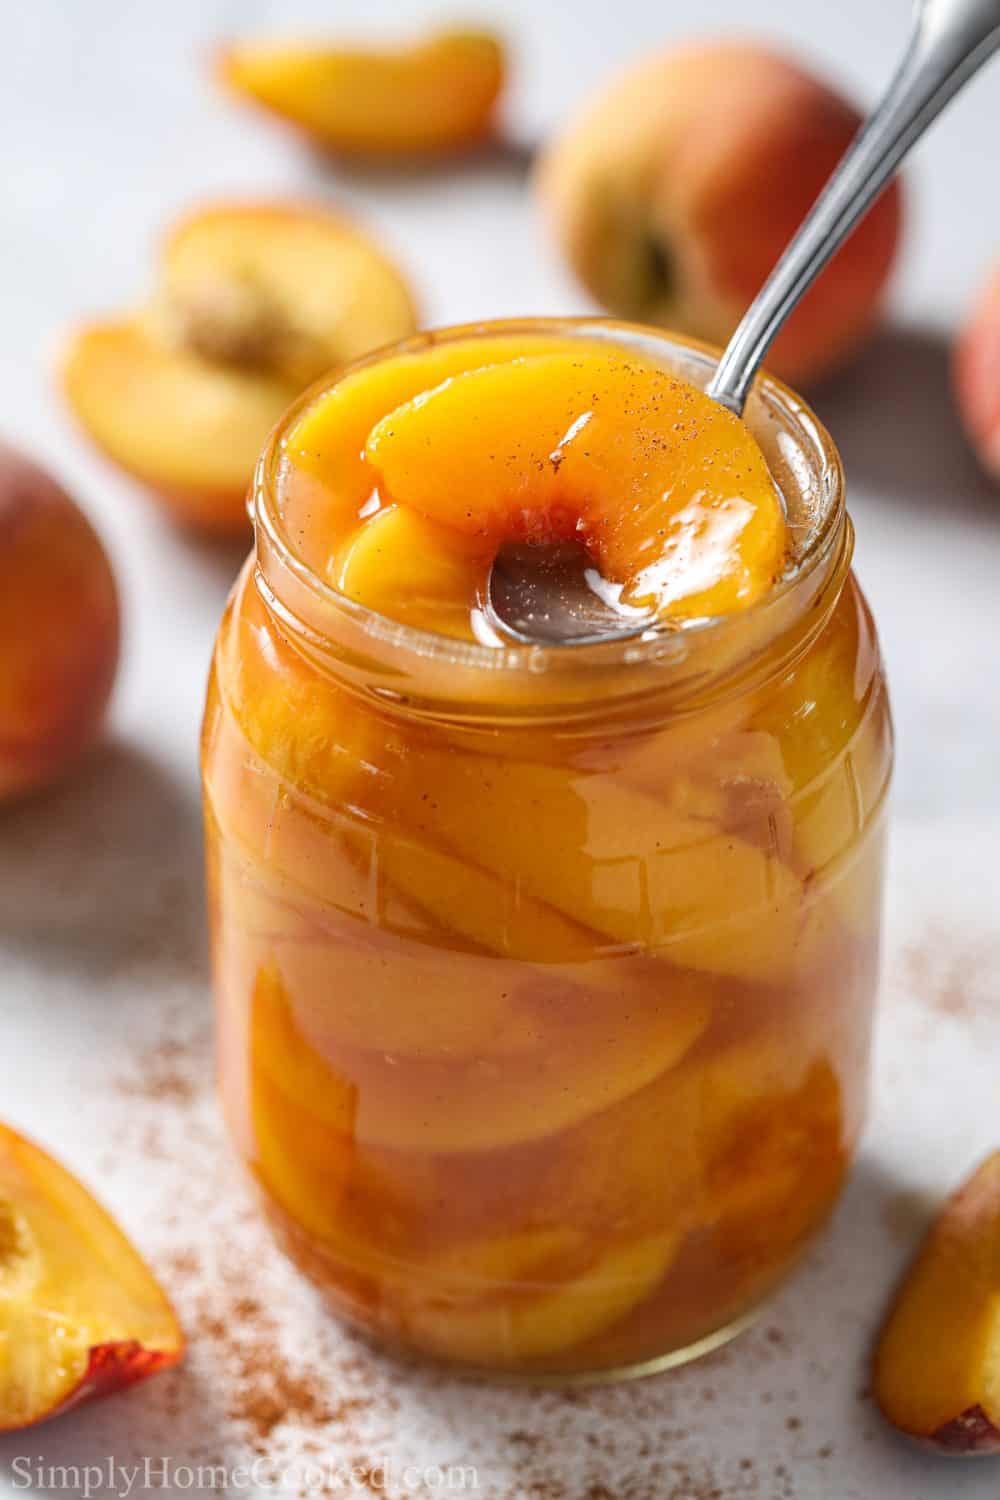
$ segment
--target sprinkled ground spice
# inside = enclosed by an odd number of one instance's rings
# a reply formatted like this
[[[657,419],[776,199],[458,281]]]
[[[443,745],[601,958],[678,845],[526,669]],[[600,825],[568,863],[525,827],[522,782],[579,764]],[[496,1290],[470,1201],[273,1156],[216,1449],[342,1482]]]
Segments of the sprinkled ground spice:
[[[841,1245],[815,1256],[816,1271],[774,1305],[766,1323],[698,1365],[659,1379],[611,1388],[528,1391],[464,1383],[430,1367],[400,1366],[329,1318],[311,1289],[276,1251],[220,1124],[215,1097],[210,1033],[203,994],[196,1012],[190,1001],[163,1010],[157,1040],[137,1046],[124,1035],[115,1058],[113,1097],[94,1102],[109,1180],[143,1185],[148,1234],[137,1234],[174,1297],[191,1342],[187,1363],[115,1406],[115,1434],[128,1400],[128,1440],[137,1454],[168,1451],[184,1462],[242,1464],[255,1460],[305,1476],[284,1486],[293,1496],[344,1492],[347,1472],[353,1489],[399,1500],[443,1494],[440,1484],[401,1481],[402,1465],[464,1466],[474,1471],[476,1500],[779,1500],[810,1500],[835,1490],[839,1500],[869,1500],[865,1491],[838,1482],[844,1417],[838,1418],[836,1451],[825,1412],[858,1377],[866,1354],[863,1328],[845,1339],[839,1331],[857,1307],[857,1279],[845,1278],[842,1300],[821,1263],[851,1267],[857,1224]],[[887,1439],[865,1399],[856,1403],[854,1445],[877,1457]],[[842,1346],[842,1358],[818,1361],[825,1337]],[[97,1445],[105,1418],[97,1407],[88,1416]]]
[[[696,1460],[683,1451],[690,1445],[688,1427],[676,1421],[673,1379],[607,1389],[528,1392],[463,1383],[435,1370],[396,1364],[338,1325],[274,1248],[216,1117],[209,1032],[204,1023],[188,1027],[176,1016],[165,1018],[170,1040],[137,1052],[117,1083],[123,1119],[111,1155],[118,1161],[153,1145],[149,1170],[182,1182],[181,1200],[163,1224],[168,1242],[156,1262],[190,1336],[189,1359],[180,1372],[148,1387],[148,1400],[200,1463],[262,1460],[272,1467],[304,1465],[303,1495],[337,1491],[334,1478],[318,1488],[319,1470],[350,1471],[353,1487],[392,1498],[434,1492],[433,1486],[392,1490],[394,1454],[421,1436],[425,1465],[473,1467],[478,1482],[471,1492],[488,1500],[755,1500],[769,1491],[751,1460],[729,1465]],[[690,1388],[706,1420],[715,1422],[715,1389],[704,1384],[705,1369],[722,1372],[730,1357],[725,1350],[710,1361]],[[776,1348],[762,1333],[760,1357]]]
[[[1000,1019],[1000,1002],[996,993],[995,977],[1000,967],[1000,946],[993,940],[956,944],[953,936],[939,931],[932,931],[919,943],[904,950],[900,964],[901,989],[910,998],[922,1004],[936,1016],[967,1022],[979,1020],[994,1022]]]

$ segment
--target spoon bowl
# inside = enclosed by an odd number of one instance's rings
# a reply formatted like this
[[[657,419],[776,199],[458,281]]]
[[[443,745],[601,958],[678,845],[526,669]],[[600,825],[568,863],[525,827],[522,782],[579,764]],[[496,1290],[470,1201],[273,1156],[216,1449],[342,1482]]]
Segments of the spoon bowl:
[[[657,623],[654,613],[619,603],[617,596],[620,590],[602,580],[584,543],[571,539],[552,542],[516,542],[504,544],[498,551],[489,576],[486,605],[487,617],[504,635],[524,644],[566,645],[595,644],[638,637]]]

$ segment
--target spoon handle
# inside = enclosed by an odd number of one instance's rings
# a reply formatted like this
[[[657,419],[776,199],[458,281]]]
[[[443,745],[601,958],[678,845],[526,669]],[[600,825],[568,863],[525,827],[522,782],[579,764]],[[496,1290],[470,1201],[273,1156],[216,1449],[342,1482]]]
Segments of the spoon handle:
[[[880,105],[863,126],[796,235],[734,333],[707,392],[734,413],[741,415],[754,377],[784,321],[897,170],[905,155],[961,88],[1000,46],[1000,0],[918,0],[914,29],[903,60]]]

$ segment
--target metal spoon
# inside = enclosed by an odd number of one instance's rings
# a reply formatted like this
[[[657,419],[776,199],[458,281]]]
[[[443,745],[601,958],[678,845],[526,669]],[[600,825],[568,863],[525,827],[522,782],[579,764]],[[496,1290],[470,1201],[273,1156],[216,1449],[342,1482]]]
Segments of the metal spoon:
[[[707,389],[709,395],[740,417],[754,378],[780,328],[821,271],[892,178],[907,153],[956,94],[1000,46],[1000,0],[917,0],[915,23],[905,55],[883,99],[855,139],[811,211],[734,334]],[[594,592],[595,572],[592,559],[580,542],[506,545],[498,553],[488,582],[486,617],[498,632],[521,643],[545,645],[597,643],[641,635],[655,622],[653,614],[623,608]]]

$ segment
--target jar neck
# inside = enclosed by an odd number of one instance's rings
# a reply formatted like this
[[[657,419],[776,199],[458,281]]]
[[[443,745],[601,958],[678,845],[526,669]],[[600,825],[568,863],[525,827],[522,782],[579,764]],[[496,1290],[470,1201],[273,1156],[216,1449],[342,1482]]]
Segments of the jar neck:
[[[665,624],[639,640],[588,647],[490,647],[434,635],[376,614],[332,588],[297,554],[283,526],[281,499],[285,434],[319,391],[306,392],[276,431],[258,465],[251,500],[256,542],[255,583],[277,629],[316,670],[405,714],[451,720],[605,723],[616,718],[663,717],[698,711],[723,698],[747,691],[785,670],[822,629],[834,609],[850,569],[854,533],[844,507],[842,470],[830,439],[808,409],[786,388],[766,376],[757,384],[746,415],[787,502],[792,546],[788,572],[764,598],[739,613],[673,627]],[[705,385],[715,365],[715,354],[698,346],[604,319],[497,324],[418,337],[400,348],[400,355],[420,349],[425,341],[501,332],[576,334],[643,351],[697,384]]]
[[[405,713],[427,718],[469,722],[604,723],[618,719],[661,721],[668,716],[699,712],[727,698],[749,692],[784,674],[823,630],[837,604],[851,567],[854,529],[845,514],[827,554],[778,596],[739,614],[658,634],[655,640],[595,648],[563,647],[556,662],[551,651],[519,647],[491,650],[485,667],[480,654],[463,651],[463,643],[440,638],[413,640],[419,633],[361,609],[330,612],[301,581],[268,535],[258,533],[253,579],[276,629],[315,670],[354,691]]]

